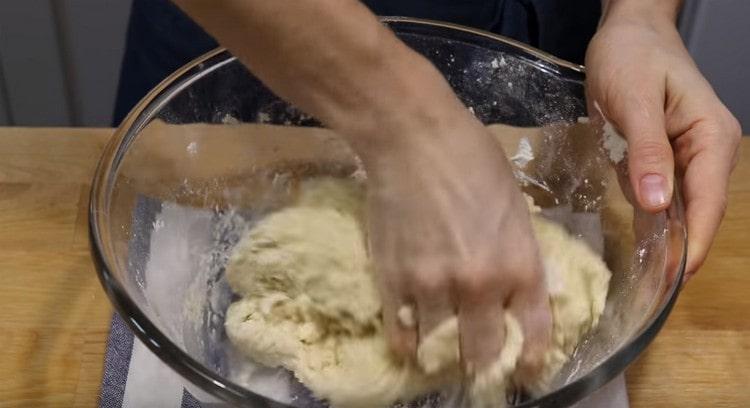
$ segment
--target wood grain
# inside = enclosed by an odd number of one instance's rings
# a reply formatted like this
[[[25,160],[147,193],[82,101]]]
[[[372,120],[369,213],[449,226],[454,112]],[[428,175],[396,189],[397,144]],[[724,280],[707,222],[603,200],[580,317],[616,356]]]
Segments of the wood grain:
[[[750,407],[750,284],[750,140],[746,136],[742,143],[741,159],[730,181],[729,204],[724,220],[707,260],[697,275],[684,288],[665,326],[651,345],[628,370],[627,379],[632,407]]]
[[[0,407],[91,407],[97,404],[111,309],[98,281],[88,253],[86,233],[88,188],[99,155],[112,129],[56,129],[0,128],[0,294]],[[651,346],[627,372],[632,407],[750,407],[750,290],[750,138],[743,141],[744,153],[730,184],[730,203],[724,223],[705,266],[683,292],[666,326]]]
[[[112,131],[108,129],[48,129],[0,128],[0,269],[2,276],[0,287],[0,393],[0,407],[96,407],[102,374],[102,364],[111,313],[111,309],[98,281],[90,259],[86,235],[88,191],[93,171],[102,149]]]

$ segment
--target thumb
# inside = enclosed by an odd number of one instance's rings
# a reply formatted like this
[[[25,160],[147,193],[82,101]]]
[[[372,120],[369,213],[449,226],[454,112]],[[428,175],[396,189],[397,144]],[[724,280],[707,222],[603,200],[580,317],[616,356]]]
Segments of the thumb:
[[[628,168],[630,182],[634,190],[637,201],[641,208],[650,212],[660,211],[666,209],[671,201],[674,181],[674,165],[673,152],[666,131],[663,98],[655,97],[649,98],[642,96],[638,98],[633,98],[609,111],[609,118],[615,122],[624,134],[628,144]]]

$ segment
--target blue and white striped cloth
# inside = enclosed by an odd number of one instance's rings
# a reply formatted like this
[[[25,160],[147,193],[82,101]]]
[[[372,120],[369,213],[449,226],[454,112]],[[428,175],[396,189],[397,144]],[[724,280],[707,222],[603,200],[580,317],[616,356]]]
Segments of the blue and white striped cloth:
[[[115,313],[111,326],[106,353],[104,372],[101,390],[100,408],[202,408],[198,400],[184,389],[181,378],[140,342],[136,339],[123,320]]]
[[[138,340],[134,336],[117,313],[113,318],[106,352],[104,373],[101,390],[100,408],[203,408],[198,400],[184,388],[180,377],[167,366]],[[577,404],[575,408],[629,408],[624,376],[621,375],[581,403]]]
[[[119,315],[115,314],[111,326],[105,358],[105,367],[101,390],[100,408],[206,408],[226,405],[219,403],[203,404],[184,388],[182,378],[165,364],[136,338]],[[135,258],[128,260],[136,269],[143,270],[146,266],[142,254],[146,252],[151,233],[150,225],[159,216],[163,216],[161,202],[141,196],[137,202],[134,214],[139,221],[132,226],[135,239],[130,244],[131,250],[129,254]],[[629,408],[624,376],[621,375],[581,403],[576,404],[575,408]],[[202,397],[200,401],[207,401],[208,399]],[[166,242],[176,242],[174,238]],[[585,220],[577,219],[579,223]]]

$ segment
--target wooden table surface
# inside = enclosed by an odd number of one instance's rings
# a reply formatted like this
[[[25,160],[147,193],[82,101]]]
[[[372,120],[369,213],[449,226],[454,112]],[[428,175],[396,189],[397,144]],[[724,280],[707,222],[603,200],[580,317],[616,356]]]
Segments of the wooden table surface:
[[[0,128],[0,317],[0,407],[92,407],[97,405],[107,336],[112,310],[97,278],[89,256],[87,240],[87,209],[90,180],[101,150],[112,132],[107,129]],[[629,368],[627,378],[632,407],[750,407],[750,142],[750,138],[743,141],[743,157],[731,181],[729,209],[710,256],[703,268],[682,293],[665,327],[645,353]]]

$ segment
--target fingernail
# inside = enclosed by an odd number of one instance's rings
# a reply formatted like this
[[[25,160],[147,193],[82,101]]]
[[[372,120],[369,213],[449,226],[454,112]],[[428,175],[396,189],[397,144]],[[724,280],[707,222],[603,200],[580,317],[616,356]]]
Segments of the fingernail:
[[[645,204],[651,207],[659,207],[667,203],[667,182],[665,178],[658,174],[649,174],[641,178],[640,185],[640,189],[641,195],[645,202]]]

